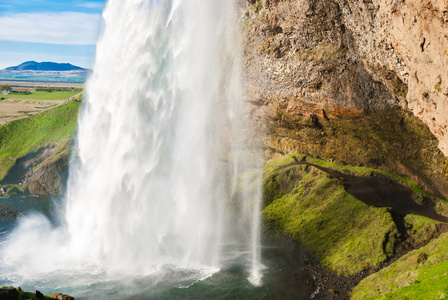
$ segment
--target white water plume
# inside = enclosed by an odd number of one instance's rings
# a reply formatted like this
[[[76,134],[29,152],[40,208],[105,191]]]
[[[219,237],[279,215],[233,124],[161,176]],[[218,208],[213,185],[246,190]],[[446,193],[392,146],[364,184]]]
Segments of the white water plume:
[[[97,56],[93,73],[87,85],[87,100],[80,115],[76,154],[71,167],[62,226],[55,228],[43,217],[30,217],[24,220],[1,251],[1,259],[6,267],[0,272],[11,272],[13,280],[40,278],[45,274],[60,274],[60,270],[68,270],[72,273],[135,275],[146,275],[161,272],[170,265],[182,270],[193,269],[205,273],[215,272],[235,253],[245,254],[250,281],[259,285],[261,276],[259,225],[260,171],[255,170],[245,184],[250,186],[243,189],[238,177],[248,158],[257,163],[247,149],[249,134],[241,91],[240,56],[238,41],[238,20],[233,1],[175,0],[170,1],[144,0],[109,0],[104,13],[104,31],[97,47]]]

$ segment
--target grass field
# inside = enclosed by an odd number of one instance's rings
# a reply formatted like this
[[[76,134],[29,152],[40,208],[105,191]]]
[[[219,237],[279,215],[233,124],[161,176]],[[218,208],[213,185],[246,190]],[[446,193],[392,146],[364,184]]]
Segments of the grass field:
[[[76,89],[72,91],[54,91],[50,92],[46,91],[36,91],[32,92],[29,94],[23,94],[11,93],[7,95],[0,95],[0,98],[8,99],[31,100],[64,100],[74,96],[79,93],[80,93],[80,89]]]

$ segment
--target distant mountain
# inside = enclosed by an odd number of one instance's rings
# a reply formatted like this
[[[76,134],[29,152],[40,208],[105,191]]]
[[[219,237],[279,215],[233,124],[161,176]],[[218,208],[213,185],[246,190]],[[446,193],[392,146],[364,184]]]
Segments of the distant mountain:
[[[65,71],[88,70],[83,68],[67,63],[43,62],[28,61],[16,66],[10,67],[3,69],[6,71]]]
[[[92,70],[83,68],[67,63],[43,62],[28,61],[16,66],[10,67],[0,70],[0,79],[7,80],[34,81],[58,81],[81,82],[85,82]]]

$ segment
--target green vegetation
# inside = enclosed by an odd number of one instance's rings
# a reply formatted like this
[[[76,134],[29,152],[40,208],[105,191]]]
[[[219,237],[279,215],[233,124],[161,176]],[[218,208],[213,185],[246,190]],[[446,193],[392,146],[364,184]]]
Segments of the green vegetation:
[[[412,215],[407,215],[404,219],[405,225],[411,235],[413,239],[413,243],[415,247],[419,247],[427,244],[427,243],[438,235],[437,225],[439,222],[433,220],[425,217]]]
[[[22,300],[28,299],[32,300],[43,299],[53,299],[49,297],[44,295],[41,297],[37,297],[37,295],[33,293],[29,292],[22,291],[22,289],[18,288],[2,286],[1,288],[0,286],[0,298],[5,299],[18,299]]]
[[[68,90],[60,91],[37,91],[29,93],[11,93],[7,95],[3,95],[2,97],[6,99],[32,100],[64,100],[74,96],[82,91],[80,89],[76,89],[72,91]]]
[[[308,61],[320,61],[337,60],[344,57],[347,53],[348,49],[346,48],[342,48],[338,45],[331,43],[322,43],[313,48],[304,48],[299,50],[296,54],[300,59]]]
[[[349,174],[359,176],[369,176],[375,174],[381,174],[390,178],[399,183],[412,189],[414,193],[428,196],[432,197],[435,202],[441,201],[446,202],[446,200],[440,197],[436,197],[424,190],[419,186],[415,183],[409,179],[398,175],[381,170],[372,168],[364,167],[358,167],[346,165],[336,162],[329,162],[316,159],[308,157],[307,161],[311,163],[317,164],[321,166],[329,168]],[[290,157],[294,156],[291,153]]]
[[[362,280],[360,284],[353,289],[352,299],[446,299],[448,295],[448,234],[444,234],[432,241],[424,247],[410,252],[391,265],[372,275]]]
[[[12,87],[8,85],[4,85],[0,86],[0,92],[6,91],[4,92],[10,92],[12,89]]]
[[[398,234],[397,229],[387,208],[377,208],[369,207],[345,191],[339,180],[330,178],[323,172],[313,167],[300,165],[278,170],[271,170],[265,177],[264,181],[266,200],[269,204],[265,209],[263,214],[270,227],[278,231],[286,233],[303,244],[314,254],[319,257],[323,265],[341,275],[352,275],[358,273],[364,269],[376,268],[389,257],[393,255],[394,243]]]
[[[73,139],[77,126],[77,115],[80,103],[76,101],[71,101],[41,114],[10,122],[0,127],[0,181],[4,178],[8,172],[14,165],[17,159],[34,152],[43,147],[50,144],[57,144],[61,147],[69,140]]]
[[[35,293],[27,292],[22,290],[20,287],[18,288],[2,286],[1,288],[0,286],[0,299],[15,299],[24,300],[51,299],[59,299],[70,300],[74,299],[73,297],[60,293],[55,293],[50,296],[44,295],[39,292]]]
[[[365,167],[347,165],[333,161],[326,161],[307,156],[306,161],[317,165],[339,171],[343,173],[358,176],[370,176],[374,174],[381,174],[403,185],[411,188],[415,194],[415,197],[419,197],[423,195],[431,197],[432,200],[437,203],[442,202],[439,206],[441,207],[441,213],[444,214],[443,207],[447,206],[448,209],[448,203],[446,199],[439,197],[433,195],[424,190],[418,185],[409,179],[383,170]],[[272,171],[276,167],[293,162],[293,156],[296,156],[299,160],[304,157],[304,155],[291,153],[292,154],[283,155],[276,159],[269,162],[265,167],[265,172]],[[448,210],[446,214],[448,215]]]
[[[7,185],[3,185],[2,188],[4,189],[5,193],[4,195],[11,196],[25,193],[28,191],[26,185],[13,184],[9,184]]]
[[[324,266],[340,275],[354,275],[363,270],[374,269],[380,267],[382,263],[395,254],[395,247],[402,238],[388,208],[376,208],[365,204],[346,191],[338,178],[332,178],[326,173],[313,166],[305,165],[295,165],[277,168],[294,162],[292,153],[269,162],[264,169],[265,174],[263,180],[265,209],[263,215],[268,227],[276,231],[287,234],[304,245],[315,255],[319,258]],[[407,215],[404,219],[407,234],[412,237],[411,245],[416,246],[423,246],[438,234],[437,222],[427,218],[411,215]],[[425,194],[412,183],[395,175],[373,169],[347,166],[333,162],[326,162],[317,159],[307,158],[307,162],[357,176],[369,176],[377,171],[392,180],[403,181],[414,187],[415,200]],[[432,199],[445,209],[448,205],[444,200],[437,198]],[[298,159],[302,159],[303,155],[295,154]]]

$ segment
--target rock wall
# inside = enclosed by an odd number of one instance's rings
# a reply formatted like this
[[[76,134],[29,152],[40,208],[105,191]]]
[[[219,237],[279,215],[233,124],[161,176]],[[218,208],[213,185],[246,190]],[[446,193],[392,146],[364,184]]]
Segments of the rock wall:
[[[345,26],[352,34],[362,62],[367,66],[370,73],[374,74],[377,66],[395,71],[400,80],[408,85],[408,91],[405,101],[402,106],[409,109],[428,126],[439,141],[439,147],[446,156],[448,156],[448,16],[448,2],[443,0],[371,0],[355,1],[339,0],[338,2],[341,7]]]
[[[251,106],[254,119],[260,120],[259,124],[266,124],[264,143],[269,152],[301,152],[315,157],[387,170],[410,178],[431,192],[448,197],[448,137],[445,132],[448,121],[448,63],[448,41],[447,4],[442,1],[361,0],[357,1],[339,0],[270,0],[256,1],[241,1],[241,24],[245,39],[244,59],[248,100]]]

